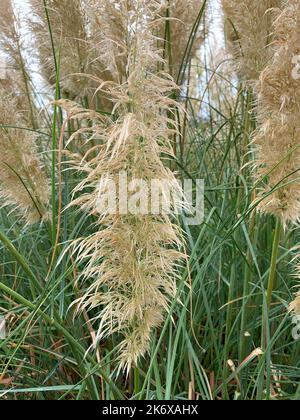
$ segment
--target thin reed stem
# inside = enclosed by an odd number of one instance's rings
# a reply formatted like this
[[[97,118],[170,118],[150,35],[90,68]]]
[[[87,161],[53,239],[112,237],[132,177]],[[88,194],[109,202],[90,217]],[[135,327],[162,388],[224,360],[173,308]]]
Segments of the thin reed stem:
[[[140,391],[140,374],[138,366],[134,367],[134,395],[137,395]]]
[[[272,299],[275,283],[276,276],[277,262],[279,250],[280,238],[281,234],[282,224],[279,218],[277,218],[276,225],[273,238],[272,254],[270,266],[270,271],[268,280],[267,295],[267,306],[269,312],[270,310]]]
[[[52,244],[55,245],[56,241],[56,222],[57,216],[56,193],[56,183],[57,147],[57,121],[58,113],[60,113],[60,121],[62,121],[62,112],[55,103],[54,108],[53,116],[52,133],[52,164],[51,185],[51,189],[52,219]],[[56,84],[55,87],[55,100],[59,100],[61,98],[60,81],[60,59],[57,55],[55,49],[53,34],[51,24],[48,8],[46,0],[43,0],[44,9],[49,32],[49,34],[51,45],[54,63]]]

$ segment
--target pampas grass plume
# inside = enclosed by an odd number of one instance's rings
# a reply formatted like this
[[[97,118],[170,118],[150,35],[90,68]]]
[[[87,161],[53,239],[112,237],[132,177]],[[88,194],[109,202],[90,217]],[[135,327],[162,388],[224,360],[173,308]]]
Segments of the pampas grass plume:
[[[300,86],[299,81],[293,76],[295,67],[294,58],[300,53],[300,34],[299,30],[300,18],[300,3],[294,0],[284,3],[285,7],[275,23],[274,30],[274,56],[269,65],[265,68],[260,77],[259,96],[257,109],[259,126],[253,142],[256,152],[257,179],[261,192],[258,199],[263,199],[259,206],[262,211],[277,216],[282,222],[284,226],[291,222],[298,222],[300,213],[300,197],[299,178],[300,158],[299,143],[300,127],[299,123],[300,111],[299,105]]]
[[[0,196],[1,204],[17,210],[18,214],[28,225],[39,221],[48,219],[50,195],[47,176],[43,170],[40,159],[39,159],[35,142],[35,134],[30,131],[19,128],[12,128],[16,126],[24,127],[24,122],[22,114],[18,114],[17,107],[17,101],[0,86]]]
[[[261,72],[268,63],[273,54],[272,49],[272,33],[273,29],[272,24],[276,15],[276,9],[281,5],[281,0],[222,0],[223,9],[225,18],[225,31],[227,38],[227,45],[229,50],[232,54],[236,61],[237,72],[245,81],[254,82],[258,80]]]
[[[89,236],[75,242],[74,247],[77,257],[77,264],[84,266],[81,278],[82,297],[76,302],[78,310],[94,311],[94,320],[98,322],[96,342],[113,333],[118,333],[121,338],[119,349],[119,366],[128,370],[137,364],[139,359],[149,351],[152,331],[161,325],[168,310],[170,301],[176,297],[176,286],[180,262],[183,257],[181,232],[169,215],[107,213],[98,211],[97,198],[105,193],[107,178],[112,179],[118,187],[119,173],[126,170],[129,180],[142,179],[149,185],[152,179],[163,179],[170,185],[176,183],[174,175],[164,164],[160,157],[173,155],[170,140],[177,131],[176,123],[167,115],[179,105],[172,99],[172,92],[178,88],[169,75],[157,72],[158,64],[162,63],[162,53],[157,47],[156,27],[162,22],[156,18],[162,15],[160,2],[144,0],[120,1],[116,4],[107,0],[101,3],[108,8],[115,7],[110,17],[118,22],[125,32],[116,49],[109,50],[108,54],[121,51],[126,64],[126,74],[122,66],[118,67],[118,55],[112,62],[115,82],[99,81],[99,88],[114,104],[113,118],[84,110],[91,123],[86,129],[90,141],[95,137],[103,139],[95,158],[91,160],[80,159],[76,164],[76,156],[73,162],[74,166],[86,174],[84,180],[75,188],[73,204],[97,218],[97,230]],[[62,101],[63,105],[72,119],[83,113],[76,105]],[[110,45],[113,41],[109,36],[103,39],[103,45]],[[103,27],[99,29],[103,38]],[[118,82],[126,77],[123,83]]]

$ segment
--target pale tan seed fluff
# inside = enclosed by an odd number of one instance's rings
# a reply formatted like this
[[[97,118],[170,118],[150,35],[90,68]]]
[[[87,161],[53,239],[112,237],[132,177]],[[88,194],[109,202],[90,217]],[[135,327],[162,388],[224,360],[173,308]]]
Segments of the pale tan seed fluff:
[[[15,14],[11,0],[0,0],[0,53],[5,63],[5,74],[2,83],[10,93],[18,98],[18,110],[22,111],[28,126],[35,127],[36,123],[36,115],[37,113],[33,98],[33,94],[30,81],[30,74],[25,56],[25,47],[23,38],[21,34],[21,23],[18,15]]]
[[[259,206],[262,211],[279,217],[284,225],[290,222],[295,222],[299,220],[300,210],[300,151],[299,147],[300,131],[300,108],[299,104],[300,90],[300,80],[297,75],[297,67],[294,60],[300,55],[300,3],[294,0],[283,3],[285,7],[275,23],[274,30],[275,41],[274,50],[275,54],[271,62],[262,73],[260,78],[259,95],[257,112],[258,116],[258,129],[253,141],[257,158],[256,164],[257,168],[256,177],[260,191],[259,200],[265,197]]]
[[[86,13],[89,27],[88,48],[90,53],[89,72],[94,78],[90,82],[92,87],[97,89],[97,77],[103,81],[114,82],[120,84],[125,83],[127,78],[127,59],[126,55],[127,47],[126,43],[127,23],[119,13],[119,0],[106,1],[92,0],[83,0],[83,6]],[[111,112],[113,108],[113,104],[110,98],[106,96],[103,92],[99,91],[94,97],[97,105],[97,108],[107,112]],[[130,1],[127,6],[130,7]]]
[[[47,178],[42,168],[40,159],[39,159],[35,142],[35,135],[30,131],[12,127],[24,127],[24,121],[22,115],[17,112],[17,103],[12,95],[10,95],[0,86],[0,195],[0,204],[16,210],[19,217],[27,223],[31,224],[48,218],[48,211],[50,196]]]
[[[62,90],[64,96],[72,99],[85,96],[90,82],[83,73],[88,73],[89,61],[89,53],[86,15],[82,7],[81,0],[47,0],[46,4],[53,40],[56,58],[60,73],[60,81]],[[54,56],[47,17],[43,1],[39,0],[30,0],[31,7],[33,12],[30,20],[30,24],[34,35],[34,42],[37,42],[38,56],[42,73],[47,82],[54,87],[56,83],[56,73]]]
[[[104,81],[113,81],[120,84],[126,81],[127,74],[126,73],[127,58],[126,54],[127,50],[127,41],[125,37],[127,30],[127,22],[119,12],[120,5],[118,0],[105,1],[93,0],[84,0],[84,5],[90,24],[90,35],[89,37],[90,49],[94,58],[91,64],[92,74],[97,75]],[[127,6],[130,8],[130,1]]]
[[[240,77],[246,81],[253,82],[258,80],[261,72],[272,57],[272,43],[273,39],[272,35],[273,29],[272,25],[276,14],[276,10],[281,4],[281,0],[222,0],[225,22],[225,30],[228,49],[235,59],[237,71]]]
[[[152,179],[166,180],[167,186],[175,184],[179,195],[181,190],[173,174],[164,164],[160,157],[172,154],[170,140],[178,130],[173,118],[168,120],[168,115],[178,104],[171,98],[176,86],[169,75],[158,73],[159,66],[162,62],[162,52],[157,49],[156,29],[159,24],[156,19],[161,13],[160,2],[145,0],[122,0],[117,2],[110,19],[117,19],[124,32],[116,51],[122,51],[122,58],[126,63],[126,80],[121,84],[114,82],[99,82],[99,89],[114,102],[114,115],[110,117],[86,110],[82,110],[72,103],[62,102],[70,118],[89,118],[90,122],[79,131],[91,140],[95,138],[101,140],[101,145],[93,149],[91,144],[91,154],[96,152],[96,157],[90,159],[88,155],[80,160],[73,156],[73,166],[84,173],[84,180],[75,188],[73,204],[98,218],[94,233],[74,243],[78,266],[83,267],[81,279],[82,298],[77,301],[78,310],[86,309],[92,311],[94,319],[98,323],[97,342],[113,333],[120,334],[120,367],[129,370],[149,351],[153,329],[160,327],[168,310],[170,302],[176,295],[176,287],[182,256],[181,230],[174,224],[172,216],[160,213],[156,214],[135,214],[123,212],[118,208],[114,215],[99,207],[107,193],[111,194],[109,179],[120,187],[120,173],[126,172],[129,183],[135,179],[142,179],[148,188]],[[122,65],[120,71],[116,59],[111,70],[123,73]],[[103,38],[103,45],[109,45],[112,40]],[[125,78],[121,73],[115,80]],[[113,2],[108,1],[104,2],[110,7]],[[145,202],[141,196],[140,204]]]
[[[0,42],[2,53],[5,51],[7,55],[6,59],[10,58],[12,66],[16,66],[19,60],[19,55],[18,48],[20,41],[18,33],[16,32],[15,21],[12,5],[10,0],[1,0],[0,5]]]
[[[118,7],[119,1],[115,0],[109,2],[94,0],[84,1],[91,25],[92,30],[90,40],[94,47],[94,54],[97,58],[94,62],[98,64],[93,68],[93,74],[100,74],[103,80],[116,80],[120,83],[126,79],[126,41],[123,36],[126,29],[126,21],[120,18],[118,11]],[[156,29],[158,38],[165,42],[164,46],[168,57],[169,70],[173,77],[177,79],[188,45],[190,36],[193,35],[193,41],[191,49],[189,51],[189,58],[193,58],[203,42],[205,38],[205,32],[203,23],[205,12],[200,23],[193,33],[193,29],[204,2],[203,0],[174,0],[170,2],[166,1],[157,2],[160,3],[157,18],[161,20]]]

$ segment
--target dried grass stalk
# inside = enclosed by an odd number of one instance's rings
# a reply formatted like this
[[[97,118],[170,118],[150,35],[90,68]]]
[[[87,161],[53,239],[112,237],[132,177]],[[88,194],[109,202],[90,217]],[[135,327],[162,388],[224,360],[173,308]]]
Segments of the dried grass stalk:
[[[235,57],[238,73],[241,78],[247,81],[254,82],[258,80],[261,72],[269,62],[273,54],[271,46],[273,40],[272,35],[273,30],[272,25],[276,14],[274,9],[279,8],[282,0],[222,0],[223,9],[225,17],[225,30],[229,52]]]
[[[77,162],[74,156],[73,166],[85,174],[85,179],[75,188],[76,197],[72,203],[97,218],[97,232],[74,243],[78,263],[83,269],[81,277],[83,296],[77,303],[79,310],[93,310],[98,323],[97,342],[111,333],[118,333],[123,337],[120,346],[120,366],[129,369],[149,350],[152,329],[160,326],[168,309],[170,300],[175,298],[179,262],[183,256],[181,252],[182,245],[180,229],[173,224],[170,215],[132,214],[117,210],[115,214],[99,210],[99,198],[107,194],[108,180],[113,180],[119,187],[119,173],[126,171],[129,182],[135,179],[143,179],[149,186],[152,179],[161,179],[172,185],[177,184],[174,175],[162,162],[161,157],[172,154],[172,148],[169,139],[178,131],[173,119],[167,117],[177,105],[171,97],[176,86],[169,75],[158,73],[157,69],[162,62],[162,52],[157,50],[157,39],[153,34],[159,24],[157,17],[161,15],[160,2],[145,0],[121,0],[116,3],[111,19],[116,19],[127,35],[118,42],[117,51],[122,51],[122,59],[126,64],[126,81],[122,84],[114,82],[99,82],[99,88],[114,104],[113,117],[106,117],[92,111],[80,109],[74,104],[63,101],[61,105],[67,110],[70,118],[88,118],[90,122],[77,133],[91,141],[95,138],[102,140],[102,146],[90,150],[85,157]],[[116,65],[113,70],[122,74],[115,79],[124,78],[123,70]],[[103,46],[115,41],[103,38]],[[96,157],[92,159],[88,156],[96,152]],[[113,2],[103,1],[110,7]],[[116,58],[112,63],[118,63]],[[107,54],[113,53],[108,49]]]

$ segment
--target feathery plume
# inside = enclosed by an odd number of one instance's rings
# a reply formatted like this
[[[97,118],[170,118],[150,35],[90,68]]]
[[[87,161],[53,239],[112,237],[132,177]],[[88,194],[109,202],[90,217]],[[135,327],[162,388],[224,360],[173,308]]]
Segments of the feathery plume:
[[[97,218],[97,231],[88,237],[78,240],[75,244],[78,266],[84,266],[80,281],[86,286],[83,296],[77,303],[80,309],[94,310],[96,319],[99,323],[97,342],[109,334],[118,333],[123,337],[120,346],[120,366],[129,369],[148,352],[152,330],[160,326],[169,307],[169,301],[176,297],[176,283],[182,248],[181,232],[173,223],[171,217],[165,214],[150,214],[146,211],[129,212],[119,207],[122,198],[118,197],[115,211],[107,211],[98,206],[112,191],[111,180],[118,192],[122,182],[120,174],[126,176],[129,184],[133,182],[134,192],[138,193],[137,180],[142,180],[145,189],[150,187],[151,180],[158,179],[175,188],[180,195],[180,188],[173,174],[164,164],[160,157],[173,154],[169,138],[177,132],[175,122],[167,116],[178,104],[170,97],[177,87],[169,75],[157,73],[158,64],[162,62],[162,53],[157,48],[156,28],[161,14],[161,3],[153,0],[122,0],[114,3],[106,0],[108,6],[115,5],[111,19],[117,19],[126,34],[118,41],[117,50],[122,52],[122,59],[126,64],[126,80],[121,84],[114,82],[99,82],[99,90],[104,91],[114,104],[112,118],[95,112],[81,109],[69,102],[60,102],[71,118],[89,118],[89,123],[79,131],[91,140],[97,138],[103,141],[97,148],[97,156],[93,159],[87,159],[87,155],[76,164],[74,158],[74,166],[86,174],[84,179],[75,189],[76,197],[73,203]],[[115,79],[124,77],[123,70],[116,65],[113,70],[123,73]],[[115,41],[103,38],[103,46]],[[146,199],[139,197],[141,206],[145,205]]]
[[[20,216],[29,224],[31,224],[48,217],[49,193],[48,181],[43,171],[38,157],[35,143],[34,134],[30,131],[14,128],[12,128],[18,126],[23,127],[24,123],[21,114],[16,113],[17,105],[16,100],[10,95],[0,86],[1,109],[0,118],[0,196],[3,205],[15,208]]]
[[[54,45],[57,63],[59,67],[60,73],[61,86],[64,96],[73,99],[84,96],[88,87],[88,80],[83,74],[88,73],[89,57],[89,50],[87,42],[87,32],[86,17],[81,4],[81,0],[47,0],[46,5],[46,9],[43,2],[39,0],[30,0],[33,13],[30,23],[38,43],[38,55],[42,73],[45,79],[53,87],[56,82],[56,71],[54,57],[53,47]],[[52,45],[49,25],[47,17],[46,10],[49,18],[53,40],[53,45]]]
[[[104,80],[113,80],[122,83],[126,78],[126,51],[123,44],[124,35],[127,30],[125,21],[120,18],[118,11],[118,1],[105,2],[96,0],[90,0],[86,2],[86,7],[92,29],[91,41],[94,45],[94,55],[97,56],[98,70],[102,72],[101,77]],[[170,2],[166,1],[160,2],[158,18],[167,17],[167,19],[161,19],[160,24],[157,24],[157,33],[161,39],[166,41],[165,49],[168,51],[169,59],[169,70],[173,77],[177,78],[197,16],[204,4],[204,0],[175,0]],[[200,26],[196,34],[189,56],[189,58],[193,58],[204,40],[204,28]],[[166,32],[166,24],[168,24],[168,35]]]
[[[253,141],[257,156],[257,181],[265,180],[259,199],[265,196],[264,200],[260,203],[260,208],[263,212],[273,214],[280,218],[284,226],[289,222],[295,222],[299,219],[300,211],[300,195],[299,180],[300,158],[299,142],[300,128],[299,120],[300,112],[299,106],[300,82],[296,70],[295,58],[299,58],[300,48],[300,2],[292,0],[284,3],[285,7],[275,23],[274,29],[275,43],[274,47],[275,53],[272,61],[261,74],[260,83],[258,105],[257,109],[259,126]]]
[[[126,45],[125,38],[128,31],[126,20],[120,15],[119,10],[121,6],[119,6],[119,1],[115,0],[109,1],[87,0],[84,3],[91,29],[89,40],[90,44],[90,49],[94,58],[91,64],[92,74],[98,75],[103,81],[113,81],[120,84],[126,81],[127,72],[126,65]]]
[[[0,39],[1,49],[6,52],[10,59],[14,61],[15,65],[18,61],[19,55],[18,51],[19,37],[16,31],[15,24],[15,19],[12,7],[11,0],[2,0],[0,3]]]
[[[229,52],[235,57],[237,64],[237,71],[240,77],[247,81],[254,82],[258,80],[261,72],[269,62],[273,54],[271,46],[272,40],[272,24],[274,20],[274,9],[279,8],[282,0],[222,0],[223,9],[225,17],[225,30]]]

